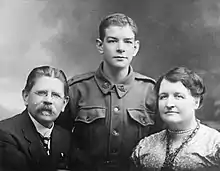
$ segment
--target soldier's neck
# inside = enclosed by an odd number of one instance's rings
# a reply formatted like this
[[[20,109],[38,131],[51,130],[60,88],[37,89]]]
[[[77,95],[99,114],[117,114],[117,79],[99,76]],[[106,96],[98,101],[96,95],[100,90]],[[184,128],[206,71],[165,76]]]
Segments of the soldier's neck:
[[[103,67],[103,71],[106,76],[114,83],[116,84],[121,82],[122,80],[126,78],[129,73],[129,67],[123,68],[116,68],[108,67],[110,66],[104,64]]]

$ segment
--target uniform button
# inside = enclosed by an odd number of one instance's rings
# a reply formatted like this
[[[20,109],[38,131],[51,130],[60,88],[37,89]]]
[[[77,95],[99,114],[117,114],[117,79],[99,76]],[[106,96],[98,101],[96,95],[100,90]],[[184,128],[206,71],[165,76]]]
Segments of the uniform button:
[[[61,152],[60,155],[60,159],[64,159],[66,157],[65,154]]]
[[[119,111],[119,107],[117,106],[118,107],[114,107],[113,111],[114,109],[114,112],[118,112]]]
[[[111,153],[112,152],[114,154],[118,152],[118,150],[116,149],[112,149]]]
[[[112,133],[114,136],[119,136],[119,133],[115,130],[113,130]]]
[[[108,164],[111,162],[108,160],[103,163]]]
[[[110,85],[108,84],[110,83],[106,82],[101,86],[105,89],[108,89]]]
[[[142,117],[141,119],[143,124],[146,124],[147,122],[145,118],[146,117]]]
[[[123,92],[125,92],[125,89],[123,85],[119,86],[118,85],[118,89]]]

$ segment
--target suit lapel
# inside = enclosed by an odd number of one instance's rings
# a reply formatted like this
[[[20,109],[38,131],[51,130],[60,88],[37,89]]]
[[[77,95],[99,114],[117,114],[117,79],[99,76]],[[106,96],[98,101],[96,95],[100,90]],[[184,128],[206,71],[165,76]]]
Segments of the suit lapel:
[[[44,149],[41,143],[40,138],[37,132],[35,127],[30,118],[27,111],[25,110],[22,114],[24,118],[24,122],[23,126],[22,131],[24,135],[24,138],[28,141],[29,147],[28,145],[28,150],[31,158],[36,162],[38,163],[42,160],[47,157],[46,151]]]
[[[54,166],[63,168],[66,167],[67,167],[69,160],[69,155],[70,137],[66,134],[67,133],[62,131],[64,130],[59,129],[58,126],[55,125],[53,129],[51,137],[52,137],[51,155],[52,163]]]
[[[61,142],[60,141],[60,137],[62,136],[58,134],[60,134],[58,130],[56,128],[56,126],[55,126],[52,132],[51,139],[51,149],[52,161],[55,162],[59,159],[56,158],[60,156],[60,148],[58,148],[62,145],[59,143],[63,143]]]

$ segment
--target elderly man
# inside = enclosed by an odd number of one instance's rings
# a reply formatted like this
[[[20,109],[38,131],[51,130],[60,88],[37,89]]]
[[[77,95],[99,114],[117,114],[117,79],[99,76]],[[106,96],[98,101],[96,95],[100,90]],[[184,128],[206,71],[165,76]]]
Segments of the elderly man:
[[[49,171],[61,169],[67,169],[68,165],[68,154],[70,142],[70,136],[69,132],[54,124],[54,122],[62,111],[64,111],[65,107],[68,102],[68,87],[65,74],[61,70],[47,66],[42,66],[33,69],[28,76],[26,85],[22,93],[23,98],[26,108],[22,113],[5,120],[0,121],[0,170],[35,171]]]

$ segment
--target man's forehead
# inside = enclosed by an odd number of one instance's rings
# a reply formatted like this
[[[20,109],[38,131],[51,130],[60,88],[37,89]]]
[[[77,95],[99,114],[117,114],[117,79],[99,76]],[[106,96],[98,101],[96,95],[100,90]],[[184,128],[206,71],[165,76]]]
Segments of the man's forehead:
[[[106,37],[110,36],[121,35],[127,36],[129,38],[134,38],[135,36],[135,35],[132,29],[129,25],[125,26],[122,26],[112,25],[108,27],[105,29],[105,35]]]
[[[62,82],[60,79],[52,76],[42,75],[43,76],[36,77],[35,82],[39,81],[40,80],[44,80],[53,81],[58,80]]]
[[[55,87],[59,87],[64,85],[64,84],[60,79],[52,77],[44,76],[40,76],[42,77],[38,77],[35,81],[35,82],[34,86],[43,87],[51,87],[51,88]]]
[[[118,37],[114,36],[106,36],[107,39],[118,39]],[[129,40],[134,40],[136,38],[132,37],[124,37],[124,39]]]

